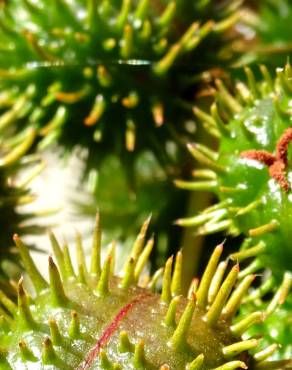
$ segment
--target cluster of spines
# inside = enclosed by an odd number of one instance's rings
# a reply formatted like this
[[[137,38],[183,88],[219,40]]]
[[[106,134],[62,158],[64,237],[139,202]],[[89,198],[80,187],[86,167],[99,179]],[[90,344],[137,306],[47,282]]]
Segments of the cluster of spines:
[[[247,232],[248,238],[242,247],[240,252],[234,254],[235,259],[244,260],[252,259],[250,264],[240,273],[241,275],[260,272],[266,265],[262,257],[270,253],[270,248],[279,248],[279,246],[268,246],[265,238],[281,228],[280,221],[273,218],[261,225],[254,225],[246,231],[241,229],[236,220],[242,217],[248,217],[251,212],[261,211],[265,201],[265,196],[253,199],[247,204],[238,206],[235,200],[238,195],[243,196],[248,193],[249,189],[241,185],[239,180],[236,187],[228,187],[219,179],[225,176],[230,176],[227,169],[218,163],[219,153],[201,144],[189,144],[188,149],[195,159],[207,168],[193,170],[195,180],[190,182],[180,180],[176,181],[177,186],[191,190],[209,190],[215,192],[221,199],[218,203],[209,207],[199,214],[187,219],[181,219],[176,222],[184,226],[197,227],[197,233],[205,235],[226,230],[230,235],[237,235],[241,232]],[[229,137],[234,126],[230,127],[223,120],[223,115],[228,123],[238,119],[238,130],[244,130],[244,124],[241,124],[239,117],[242,111],[246,108],[257,106],[258,100],[268,98],[273,102],[276,115],[287,124],[286,129],[277,143],[275,155],[263,150],[246,150],[238,155],[244,158],[258,159],[268,166],[269,174],[277,182],[281,192],[286,196],[290,187],[287,176],[287,153],[288,145],[291,140],[291,128],[289,124],[291,117],[291,111],[285,99],[289,101],[292,89],[290,78],[291,74],[291,67],[288,63],[285,68],[277,70],[277,77],[274,83],[270,74],[265,66],[259,66],[264,79],[262,84],[257,84],[253,73],[249,68],[245,69],[248,82],[248,86],[241,82],[236,85],[240,98],[236,99],[225,87],[221,81],[216,82],[218,91],[217,96],[217,102],[212,105],[210,115],[198,108],[194,108],[194,113],[211,135],[219,138]],[[263,295],[277,286],[274,277],[269,277],[261,288]],[[279,167],[273,172],[273,163]],[[251,135],[246,131],[247,142]],[[268,164],[266,157],[272,160]],[[277,157],[281,158],[278,166]],[[287,107],[283,109],[283,101]]]
[[[49,306],[71,310],[71,318],[67,329],[67,338],[59,327],[56,320],[52,318],[48,323],[49,329],[45,329],[46,323],[37,322],[33,313],[34,299],[24,291],[22,277],[17,286],[17,305],[1,292],[0,297],[1,307],[1,330],[8,330],[13,320],[18,319],[19,328],[25,335],[28,331],[40,335],[49,331],[49,335],[44,335],[40,354],[36,354],[24,338],[20,338],[18,357],[23,363],[40,362],[45,365],[51,365],[64,369],[73,368],[59,356],[59,348],[70,349],[70,341],[82,340],[94,347],[87,355],[74,350],[80,370],[88,369],[97,359],[101,369],[123,369],[122,363],[111,360],[106,348],[113,330],[111,324],[98,341],[82,329],[79,315],[66,293],[66,281],[88,286],[86,281],[90,276],[97,278],[94,290],[99,297],[106,297],[111,295],[111,281],[113,277],[114,245],[110,247],[110,251],[102,266],[100,254],[101,239],[100,228],[97,221],[94,236],[90,273],[86,267],[80,238],[77,234],[78,273],[75,274],[67,245],[62,250],[53,233],[49,233],[58,268],[50,256],[49,261],[49,285],[37,269],[26,247],[16,234],[14,240],[20,252],[24,265],[38,295],[45,291],[49,296]],[[255,275],[247,275],[238,283],[239,265],[235,264],[224,278],[227,262],[219,262],[224,245],[219,245],[215,249],[206,268],[199,285],[195,281],[191,284],[187,301],[181,297],[181,277],[182,253],[178,252],[172,272],[173,257],[168,258],[162,276],[162,291],[159,303],[167,308],[163,325],[172,329],[172,334],[166,345],[178,352],[186,348],[190,327],[195,309],[204,311],[203,320],[209,328],[216,328],[218,320],[223,320],[230,325],[234,316],[254,279]],[[256,312],[230,326],[230,336],[236,339],[234,343],[223,346],[222,357],[226,359],[216,370],[228,370],[247,367],[247,363],[237,358],[240,354],[250,350],[256,351],[259,340],[251,338],[239,339],[254,324],[262,321],[266,313]],[[137,283],[153,246],[153,237],[149,240],[144,247],[149,219],[144,223],[133,247],[131,255],[127,260],[123,277],[119,279],[119,289],[126,290]],[[121,331],[119,335],[118,351],[132,353],[133,368],[153,368],[147,359],[147,344],[142,340],[133,343],[126,331]],[[255,353],[248,361],[257,369],[275,369],[288,365],[290,361],[267,361],[274,350],[274,346]],[[205,369],[208,354],[201,353],[184,366],[188,370]],[[287,286],[292,282],[289,276],[271,303],[273,307],[283,300],[287,292]],[[9,363],[9,357],[5,357],[5,345],[1,352],[1,366],[6,369],[13,369]],[[141,279],[144,286],[154,287],[153,279]],[[181,301],[185,301],[183,311],[179,315],[178,308]],[[159,368],[163,370],[170,368],[166,363]],[[135,298],[127,305],[135,304]],[[146,294],[152,294],[146,289]]]
[[[44,167],[44,163],[38,155],[28,155],[28,154],[36,136],[36,131],[31,129],[21,132],[13,137],[10,132],[6,130],[6,126],[7,122],[10,118],[4,115],[0,121],[0,135],[1,139],[0,148],[0,175],[1,203],[0,207],[1,211],[0,221],[1,227],[5,229],[1,238],[1,260],[6,257],[15,260],[15,257],[7,247],[12,247],[10,240],[9,233],[17,232],[22,234],[29,233],[33,227],[32,223],[40,213],[32,211],[29,213],[22,210],[21,207],[31,203],[35,200],[35,196],[29,190],[30,182],[41,172]],[[1,265],[1,275],[3,272]]]
[[[64,18],[56,17],[55,24],[50,24],[48,34],[52,40],[58,40],[57,45],[49,44],[45,47],[37,37],[38,29],[33,32],[21,29],[22,23],[13,30],[13,20],[12,9],[4,5],[2,10],[6,17],[1,20],[1,32],[10,39],[12,33],[15,37],[17,32],[24,32],[12,40],[16,46],[22,41],[26,50],[35,54],[35,58],[30,58],[28,62],[38,59],[50,62],[60,63],[65,62],[62,55],[66,49],[72,47],[70,43],[70,33],[73,33],[73,42],[80,46],[80,54],[82,55],[82,47],[86,48],[100,37],[102,39],[97,47],[101,53],[112,55],[113,51],[117,52],[117,59],[127,60],[132,59],[143,59],[143,55],[149,55],[157,62],[154,67],[156,74],[164,74],[171,68],[178,57],[187,52],[191,51],[211,32],[217,33],[223,31],[239,19],[239,14],[235,11],[241,6],[240,1],[234,6],[230,2],[217,12],[213,11],[216,18],[220,18],[221,12],[223,20],[219,21],[208,21],[201,26],[194,20],[185,25],[185,18],[178,19],[179,15],[177,11],[181,4],[174,0],[159,9],[147,0],[141,1],[136,5],[127,0],[123,1],[119,9],[105,1],[101,5],[89,0],[83,10],[84,14],[81,18],[74,15],[72,19],[73,7],[64,1],[59,1],[52,5],[51,13],[57,14],[62,8]],[[45,28],[45,21],[52,22],[44,16],[44,5],[34,5],[26,0],[22,2],[23,11],[36,23],[40,29]],[[69,19],[70,27],[61,29],[59,23],[60,19],[64,26],[64,19]],[[78,50],[74,50],[74,55],[66,57],[78,62]],[[196,5],[191,5],[190,9],[194,17],[198,15]],[[184,34],[180,35],[175,28],[177,21],[181,29],[185,28]],[[105,27],[108,37],[98,33],[99,27]],[[86,56],[88,60],[96,55],[96,51],[90,50]],[[139,50],[140,46],[150,42],[151,48]],[[26,58],[25,54],[15,56],[21,59]],[[176,44],[171,43],[177,38]],[[104,82],[108,81],[105,75]]]
[[[198,234],[206,235],[221,231],[227,231],[231,234],[238,234],[239,232],[233,221],[233,217],[243,216],[263,205],[263,199],[257,199],[246,205],[241,207],[233,207],[232,196],[246,191],[245,187],[230,187],[219,184],[219,177],[227,173],[227,169],[218,163],[219,153],[210,148],[198,143],[189,143],[188,148],[193,157],[202,165],[207,166],[202,169],[196,169],[193,171],[194,181],[189,181],[179,180],[175,181],[177,186],[184,189],[198,191],[211,191],[217,193],[224,194],[224,199],[216,204],[208,208],[198,215],[191,218],[178,220],[177,223],[183,226],[193,226],[198,227]],[[281,104],[282,94],[290,95],[292,90],[290,78],[291,74],[291,68],[289,63],[285,68],[277,70],[277,78],[275,84],[267,68],[263,64],[260,67],[264,80],[262,84],[257,84],[255,77],[251,69],[247,66],[245,69],[248,85],[240,81],[236,86],[238,93],[238,97],[235,97],[230,93],[221,80],[216,80],[217,92],[217,102],[213,103],[209,114],[196,107],[194,109],[194,113],[201,122],[208,133],[219,139],[231,135],[230,127],[225,122],[231,121],[236,115],[241,113],[245,107],[255,105],[257,100],[266,97],[272,96],[275,110],[279,116],[289,121],[291,114],[290,108],[283,108]],[[264,234],[275,231],[280,225],[274,220],[269,223],[251,228],[248,233],[251,237],[264,235]],[[241,129],[244,129],[244,125],[240,125]]]
[[[219,198],[218,203],[209,207],[194,217],[177,220],[178,224],[197,228],[197,233],[205,235],[223,231],[233,235],[244,233],[247,237],[239,252],[233,253],[232,259],[242,261],[246,266],[238,275],[241,279],[250,274],[261,274],[266,267],[272,268],[272,275],[266,274],[260,287],[252,291],[246,301],[262,308],[271,319],[265,323],[267,332],[273,330],[269,323],[277,314],[272,302],[269,306],[265,301],[267,296],[278,289],[279,281],[284,273],[284,283],[288,288],[291,278],[291,269],[288,262],[291,255],[291,250],[288,242],[289,238],[286,227],[289,223],[285,216],[289,214],[291,185],[288,147],[291,142],[291,111],[290,107],[292,87],[291,82],[291,67],[288,62],[284,69],[277,68],[275,82],[265,66],[259,66],[264,80],[258,83],[251,69],[245,68],[248,83],[237,82],[237,94],[230,93],[221,80],[216,81],[217,92],[216,101],[211,107],[209,114],[199,108],[194,108],[194,113],[208,133],[219,140],[219,150],[215,151],[201,144],[189,144],[188,149],[195,159],[205,167],[193,170],[194,181],[176,181],[177,186],[185,189],[213,191]],[[256,161],[262,170],[261,178],[248,177],[243,170],[249,171],[247,165],[249,160]],[[234,157],[235,166],[229,161],[227,166],[223,164],[228,155]],[[264,142],[264,137],[255,134],[257,128],[262,129],[266,136]],[[279,334],[278,339],[284,346],[288,341]],[[254,121],[254,131],[247,125]],[[278,196],[277,200],[272,197],[273,191]],[[270,208],[280,210],[268,213]],[[286,257],[281,259],[281,249]],[[243,172],[235,172],[240,166]],[[282,327],[289,324],[283,320]],[[285,208],[286,212],[280,213]]]
[[[100,4],[89,0],[85,9],[86,16],[82,19],[78,19],[70,5],[61,0],[50,5],[51,16],[50,21],[44,13],[46,8],[26,0],[20,5],[37,26],[36,30],[41,30],[48,21],[47,39],[52,38],[52,45],[46,41],[46,47],[38,38],[37,32],[18,30],[19,26],[14,29],[13,4],[3,5],[0,29],[4,38],[14,45],[12,53],[21,59],[19,69],[2,70],[4,92],[15,102],[7,114],[15,110],[16,101],[25,100],[31,123],[42,126],[38,133],[44,137],[41,147],[45,147],[61,135],[64,124],[69,121],[73,105],[86,102],[87,107],[91,105],[90,112],[79,118],[85,125],[95,129],[89,130],[95,141],[101,141],[104,134],[103,120],[107,119],[106,114],[113,105],[124,110],[126,116],[123,123],[125,147],[129,151],[133,151],[137,144],[136,132],[138,124],[135,111],[141,105],[149,105],[149,116],[155,126],[160,126],[166,121],[167,109],[163,96],[168,96],[170,89],[163,77],[157,85],[161,92],[148,101],[148,87],[142,89],[141,77],[132,77],[133,87],[125,90],[125,81],[119,77],[124,74],[122,69],[125,64],[131,67],[133,76],[136,76],[135,68],[139,65],[147,71],[149,63],[154,76],[165,76],[182,56],[187,55],[199,45],[205,37],[211,34],[215,35],[224,31],[238,20],[240,2],[235,6],[230,3],[216,13],[222,12],[222,19],[218,21],[207,21],[201,25],[193,19],[186,27],[183,20],[178,20],[181,32],[179,36],[173,26],[177,21],[178,9],[182,4],[172,1],[159,11],[147,0],[141,1],[136,5],[127,0],[122,1],[120,9],[115,9],[106,0]],[[13,86],[22,86],[23,80],[29,81],[30,93],[22,92],[15,93]],[[73,80],[83,82],[77,87],[69,86],[64,67],[74,76]],[[13,65],[13,61],[6,66],[8,50],[1,64],[6,68]],[[39,98],[40,90],[44,90],[43,81],[47,81],[47,92]],[[37,106],[32,111],[28,103],[37,100]],[[14,111],[13,121],[21,119],[22,115]],[[26,62],[40,61],[40,65],[36,66],[32,63],[24,69]],[[70,26],[63,24],[65,19],[69,19]],[[23,48],[26,52],[17,53],[18,48]],[[42,87],[38,87],[39,79],[42,79]],[[55,19],[56,25],[51,25],[51,20]],[[66,60],[71,53],[73,60]],[[54,104],[56,104],[55,112],[51,113]],[[46,110],[51,112],[49,118],[46,114]],[[76,9],[80,9],[80,4],[76,4]],[[62,19],[58,16],[62,9]],[[123,85],[121,90],[117,84]],[[194,11],[195,19],[198,13]]]

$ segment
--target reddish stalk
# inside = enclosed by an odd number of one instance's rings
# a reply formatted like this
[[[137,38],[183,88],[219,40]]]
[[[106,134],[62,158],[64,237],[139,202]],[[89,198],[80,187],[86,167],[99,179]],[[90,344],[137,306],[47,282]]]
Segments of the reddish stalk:
[[[291,128],[286,129],[282,135],[277,143],[276,148],[276,155],[273,154],[264,150],[248,150],[241,153],[241,157],[256,160],[268,166],[270,176],[276,180],[284,191],[287,192],[291,189],[291,187],[286,177],[286,171],[288,164],[288,160],[287,156],[289,143],[292,141],[292,126]]]
[[[121,309],[113,319],[111,323],[107,326],[94,346],[90,351],[80,366],[75,370],[86,370],[91,366],[93,362],[100,352],[100,351],[109,341],[111,337],[117,329],[120,323],[133,307],[149,296],[150,295],[145,293],[138,296],[123,307]]]

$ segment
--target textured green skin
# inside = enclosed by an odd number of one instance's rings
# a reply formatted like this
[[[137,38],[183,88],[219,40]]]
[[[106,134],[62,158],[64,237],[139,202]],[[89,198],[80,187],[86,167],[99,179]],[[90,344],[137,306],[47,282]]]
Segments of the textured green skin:
[[[202,319],[202,311],[196,310],[188,337],[190,347],[181,351],[175,351],[166,344],[173,331],[171,328],[167,328],[163,323],[168,306],[160,302],[160,296],[149,292],[144,289],[134,287],[124,290],[118,287],[115,281],[110,286],[111,293],[106,297],[99,297],[91,291],[96,287],[96,280],[92,279],[90,287],[79,285],[74,282],[65,284],[65,291],[70,300],[69,308],[52,307],[49,298],[49,291],[43,291],[40,296],[35,299],[32,306],[33,316],[40,326],[35,333],[24,328],[22,322],[19,318],[14,321],[10,329],[10,333],[1,331],[1,346],[9,351],[7,358],[13,370],[23,370],[30,366],[34,369],[43,369],[41,362],[23,364],[16,344],[22,339],[29,343],[36,357],[41,358],[40,351],[41,343],[50,331],[47,323],[49,318],[53,318],[57,321],[60,331],[66,340],[67,346],[54,347],[57,353],[67,366],[63,365],[60,369],[76,369],[83,361],[105,328],[113,319],[119,310],[134,298],[142,294],[149,294],[146,299],[137,304],[121,322],[117,330],[112,336],[106,347],[109,358],[114,362],[123,365],[123,369],[133,369],[133,353],[121,353],[117,348],[120,331],[126,330],[131,341],[135,343],[141,339],[145,342],[146,357],[149,362],[145,368],[153,370],[166,363],[173,369],[181,369],[198,354],[205,353],[207,361],[204,368],[208,369],[218,366],[226,361],[220,351],[222,346],[232,343],[233,339],[228,329],[228,325],[221,320],[214,329],[210,329]],[[70,313],[72,309],[76,310],[79,314],[83,339],[70,339],[67,332],[71,318]],[[90,369],[102,369],[98,355]],[[47,365],[44,369],[58,368]],[[181,303],[181,308],[185,306],[185,301]]]
[[[230,207],[244,207],[263,196],[263,205],[245,215],[234,217],[234,223],[239,231],[248,234],[249,230],[276,220],[280,226],[276,231],[253,238],[254,244],[260,240],[264,241],[267,247],[267,252],[259,257],[263,261],[264,265],[271,268],[275,274],[281,277],[284,270],[291,270],[292,250],[290,241],[292,237],[291,231],[292,219],[292,201],[291,192],[285,193],[277,182],[270,177],[266,166],[257,161],[240,158],[240,152],[251,149],[263,149],[273,153],[278,140],[286,128],[290,127],[292,123],[292,117],[283,120],[276,111],[271,98],[265,98],[256,102],[256,106],[246,107],[242,113],[228,124],[231,130],[231,137],[222,137],[220,142],[218,163],[226,167],[227,173],[219,176],[219,186],[241,187],[246,190],[231,195],[223,192],[217,192],[219,200],[230,199]],[[285,98],[281,105],[288,108],[292,98]],[[292,158],[290,154],[288,162],[292,163]],[[289,169],[288,177],[292,174]]]
[[[101,236],[98,215],[94,233],[90,269],[87,269],[81,239],[77,238],[78,274],[73,268],[67,245],[62,248],[51,232],[50,237],[55,257],[58,262],[58,268],[49,256],[49,283],[46,282],[32,260],[26,247],[17,235],[13,237],[36,293],[31,296],[26,293],[23,287],[23,278],[19,281],[17,289],[17,304],[10,302],[0,290],[0,365],[3,370],[47,369],[76,370],[102,369],[109,370],[127,369],[162,370],[227,370],[239,368],[256,368],[256,358],[253,354],[258,353],[259,341],[252,337],[244,341],[242,335],[256,322],[263,318],[261,312],[255,313],[256,321],[247,316],[249,324],[244,321],[233,323],[236,313],[255,277],[249,274],[242,284],[239,280],[239,264],[231,265],[223,281],[216,274],[223,248],[223,244],[218,245],[214,250],[198,286],[191,285],[187,299],[181,295],[182,267],[182,252],[177,253],[173,267],[173,257],[169,258],[165,265],[162,278],[161,294],[155,292],[156,286],[160,286],[159,279],[153,284],[152,277],[143,271],[153,247],[153,237],[146,244],[146,235],[150,219],[145,221],[128,257],[122,278],[114,275],[115,257],[115,244],[111,245],[104,263],[100,266]],[[257,364],[265,368],[285,368],[291,364],[289,360],[274,364],[267,357]]]

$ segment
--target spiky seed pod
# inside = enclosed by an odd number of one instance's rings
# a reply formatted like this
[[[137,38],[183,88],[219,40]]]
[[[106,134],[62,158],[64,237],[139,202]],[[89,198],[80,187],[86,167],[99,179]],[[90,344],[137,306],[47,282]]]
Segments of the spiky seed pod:
[[[216,133],[220,138],[218,153],[198,144],[189,144],[189,150],[193,155],[205,168],[194,171],[195,180],[191,182],[178,181],[176,185],[190,189],[204,189],[213,191],[219,197],[219,202],[192,218],[177,221],[181,225],[198,227],[198,233],[208,234],[224,230],[233,235],[244,233],[247,237],[239,252],[232,254],[232,259],[245,262],[252,259],[251,263],[239,273],[242,279],[248,274],[259,272],[268,266],[274,272],[272,277],[264,278],[262,286],[251,295],[252,308],[255,304],[265,310],[265,297],[268,292],[276,291],[284,272],[291,271],[292,250],[291,245],[291,152],[289,148],[292,118],[291,105],[291,68],[289,64],[283,69],[278,69],[276,79],[272,78],[264,66],[260,67],[264,81],[257,83],[254,75],[248,67],[246,71],[248,84],[237,82],[237,93],[231,94],[221,81],[217,81],[217,101],[211,108],[210,115],[197,108],[193,111],[209,132]],[[290,312],[285,310],[289,303],[274,313],[270,310],[269,318],[258,332],[269,332],[265,340],[271,336],[282,344],[282,352],[289,351],[287,346],[292,340],[288,330]],[[277,329],[271,326],[277,319],[279,313],[284,320],[279,320]]]
[[[4,128],[5,122],[13,112],[3,116],[0,125],[0,225],[1,229],[0,244],[0,276],[2,281],[3,276],[10,268],[5,261],[13,261],[17,263],[18,257],[15,253],[10,236],[16,231],[21,235],[32,232],[38,232],[37,228],[33,231],[33,226],[34,219],[37,215],[33,211],[27,212],[21,208],[34,201],[35,196],[30,193],[29,188],[29,184],[42,169],[45,164],[36,156],[32,156],[26,155],[30,149],[35,138],[36,134],[35,130],[29,129],[14,136],[12,131]]]
[[[212,190],[219,198],[219,203],[188,220],[179,220],[178,223],[185,226],[197,226],[199,234],[208,234],[224,230],[233,235],[243,233],[249,238],[241,251],[234,257],[240,259],[256,257],[250,271],[255,272],[264,266],[270,267],[276,277],[281,277],[284,271],[291,270],[292,251],[291,244],[292,205],[291,194],[291,168],[292,158],[289,144],[292,139],[292,117],[291,104],[292,100],[291,67],[288,63],[284,69],[277,69],[277,75],[274,80],[265,67],[261,66],[263,81],[257,82],[251,70],[246,68],[248,84],[237,82],[237,94],[233,95],[226,88],[221,81],[217,81],[217,102],[212,105],[210,115],[197,108],[193,112],[201,120],[209,132],[215,132],[220,137],[218,152],[199,144],[189,144],[188,149],[205,168],[194,172],[195,178],[193,182],[177,181],[178,186],[192,190]]]
[[[191,110],[181,103],[182,96],[190,95],[189,76],[206,69],[205,63],[214,65],[215,53],[220,59],[219,52],[225,44],[224,30],[230,29],[238,17],[241,1],[211,1],[205,2],[141,0],[105,1],[58,1],[42,0],[37,4],[30,0],[13,0],[2,4],[0,19],[0,37],[3,43],[0,53],[0,86],[5,104],[1,106],[0,116],[13,112],[6,124],[18,127],[27,126],[37,128],[39,148],[44,148],[56,141],[69,151],[78,144],[83,148],[81,158],[86,164],[81,184],[83,194],[88,179],[90,201],[77,198],[81,205],[77,212],[85,214],[89,209],[88,203],[101,211],[106,228],[117,237],[124,239],[138,230],[138,226],[151,211],[163,246],[160,250],[165,250],[168,245],[166,226],[174,218],[173,209],[184,200],[182,195],[170,186],[170,181],[184,172],[188,167],[179,165],[186,153],[183,149],[186,136],[196,127],[190,120]],[[200,55],[200,66],[196,61]],[[111,225],[117,225],[114,231]]]
[[[118,152],[126,162],[130,162],[127,152],[149,148],[161,159],[167,156],[167,151],[161,154],[161,147],[172,141],[174,119],[177,109],[184,116],[177,103],[177,95],[183,75],[179,71],[177,62],[184,66],[195,59],[194,55],[200,55],[200,63],[208,60],[214,62],[214,56],[218,54],[223,43],[222,32],[232,26],[239,16],[240,1],[204,2],[174,1],[157,3],[149,0],[133,1],[126,0],[113,2],[88,0],[84,2],[76,1],[53,1],[43,0],[36,4],[29,0],[13,1],[1,5],[0,34],[3,46],[0,52],[1,88],[8,102],[3,112],[15,110],[16,102],[21,99],[26,110],[25,114],[15,113],[10,123],[39,127],[39,135],[44,138],[42,148],[58,138],[65,144],[71,146],[77,143],[95,147],[92,157],[98,162],[108,152]],[[176,127],[177,133],[184,131],[184,127]],[[102,141],[98,147],[93,144]],[[170,165],[173,158],[167,158]]]
[[[291,361],[256,363],[255,358],[250,352],[256,353],[259,341],[253,338],[241,339],[241,335],[252,323],[241,325],[241,330],[231,325],[233,318],[242,299],[253,280],[254,276],[248,276],[245,283],[237,285],[239,269],[238,263],[230,268],[223,281],[217,282],[216,271],[223,248],[223,244],[216,247],[207,266],[197,291],[192,288],[188,298],[182,297],[180,285],[182,256],[177,254],[173,268],[173,257],[165,264],[161,294],[155,293],[146,285],[141,285],[140,281],[148,281],[151,287],[151,277],[145,280],[140,277],[150,252],[144,245],[144,229],[143,227],[126,263],[123,277],[113,276],[113,257],[110,251],[101,266],[100,247],[100,230],[96,228],[90,268],[82,264],[82,280],[79,272],[75,272],[56,239],[52,237],[54,254],[58,267],[50,256],[49,261],[49,282],[46,282],[38,270],[21,240],[15,235],[14,240],[25,256],[23,261],[37,293],[31,298],[24,290],[22,278],[18,284],[18,304],[8,301],[4,294],[0,295],[2,319],[0,328],[1,334],[1,368],[21,370],[31,366],[37,370],[50,365],[55,369],[181,369],[212,369],[223,370],[243,368],[255,368],[270,369],[285,368]],[[211,287],[215,286],[217,291],[210,300]]]

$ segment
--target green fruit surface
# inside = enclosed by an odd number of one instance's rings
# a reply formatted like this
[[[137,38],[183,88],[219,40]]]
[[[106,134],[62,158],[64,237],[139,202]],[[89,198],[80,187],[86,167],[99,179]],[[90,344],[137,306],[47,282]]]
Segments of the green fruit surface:
[[[262,205],[244,215],[236,215],[234,223],[239,231],[248,235],[250,230],[262,225],[268,224],[273,221],[279,225],[275,231],[266,234],[253,237],[253,243],[264,241],[267,247],[267,252],[260,257],[264,265],[272,268],[275,274],[281,276],[284,270],[291,270],[292,252],[290,240],[292,240],[292,192],[286,193],[275,180],[270,177],[266,166],[257,161],[239,157],[244,150],[255,149],[265,150],[274,153],[277,142],[285,130],[292,125],[292,115],[284,119],[280,117],[274,105],[272,97],[257,101],[255,105],[247,108],[228,124],[230,128],[230,136],[223,137],[220,143],[218,163],[226,169],[226,174],[222,174],[219,179],[219,186],[237,189],[239,193],[229,194],[219,190],[218,195],[220,200],[230,200],[230,207],[243,208],[257,200],[262,200]],[[292,100],[289,96],[284,98],[280,104],[288,110]],[[290,165],[286,176],[291,179],[292,174]],[[292,165],[291,150],[288,161]]]
[[[217,324],[215,332],[202,321],[203,312],[198,309],[194,315],[189,334],[189,348],[176,352],[167,343],[173,331],[162,324],[167,311],[167,305],[161,303],[159,295],[153,294],[144,289],[133,288],[125,290],[119,288],[117,282],[111,282],[110,287],[111,294],[106,297],[99,297],[93,292],[97,282],[93,280],[91,286],[76,286],[76,284],[66,284],[65,291],[71,302],[65,307],[53,307],[50,303],[50,294],[49,290],[44,290],[31,306],[32,314],[36,324],[34,331],[24,325],[19,317],[10,328],[11,335],[5,334],[1,342],[10,352],[7,358],[13,369],[25,369],[27,365],[23,364],[16,345],[22,339],[34,349],[34,354],[37,358],[41,358],[41,343],[49,333],[48,318],[54,318],[58,324],[62,336],[63,344],[54,348],[60,360],[58,369],[75,369],[85,360],[86,356],[94,346],[97,339],[102,337],[105,330],[115,319],[119,311],[133,300],[138,299],[137,304],[133,306],[128,314],[119,324],[118,329],[112,333],[106,347],[108,355],[113,363],[119,363],[127,369],[135,368],[133,364],[134,352],[124,352],[119,349],[119,335],[121,331],[127,331],[130,341],[137,343],[142,339],[146,345],[147,369],[157,369],[166,362],[172,369],[181,369],[196,356],[202,352],[209,353],[205,368],[212,368],[220,365],[224,360],[221,350],[222,346],[233,343],[227,326],[223,321]],[[70,325],[72,309],[77,311],[79,316],[81,333],[74,338],[70,338],[68,331]],[[91,369],[103,369],[98,356],[93,362]],[[179,316],[186,302],[182,301],[178,312]],[[35,368],[42,369],[40,363]]]
[[[37,269],[26,248],[17,235],[14,239],[36,292],[31,296],[25,292],[22,278],[19,282],[17,289],[18,300],[17,304],[9,300],[4,293],[0,293],[1,322],[0,327],[1,369],[17,370],[36,369],[80,370],[91,369],[142,369],[205,370],[209,369],[226,370],[259,366],[275,369],[281,365],[284,369],[289,365],[290,361],[269,362],[267,354],[259,362],[253,354],[257,353],[259,341],[251,337],[244,341],[240,336],[255,323],[263,319],[263,314],[258,312],[248,318],[249,324],[244,321],[233,324],[234,316],[254,278],[251,274],[242,281],[238,280],[239,268],[238,263],[228,270],[224,279],[217,274],[218,264],[224,245],[216,246],[198,287],[191,285],[188,299],[181,296],[181,279],[182,253],[177,254],[172,272],[173,258],[168,258],[163,273],[161,294],[154,292],[155,282],[151,277],[141,273],[153,246],[152,238],[144,245],[149,219],[144,224],[127,261],[123,277],[113,275],[114,251],[113,244],[102,266],[100,264],[100,233],[98,225],[95,230],[90,269],[87,268],[80,239],[77,240],[78,272],[73,269],[67,245],[62,249],[51,232],[50,235],[53,249],[59,268],[49,257],[49,284],[45,280]]]

